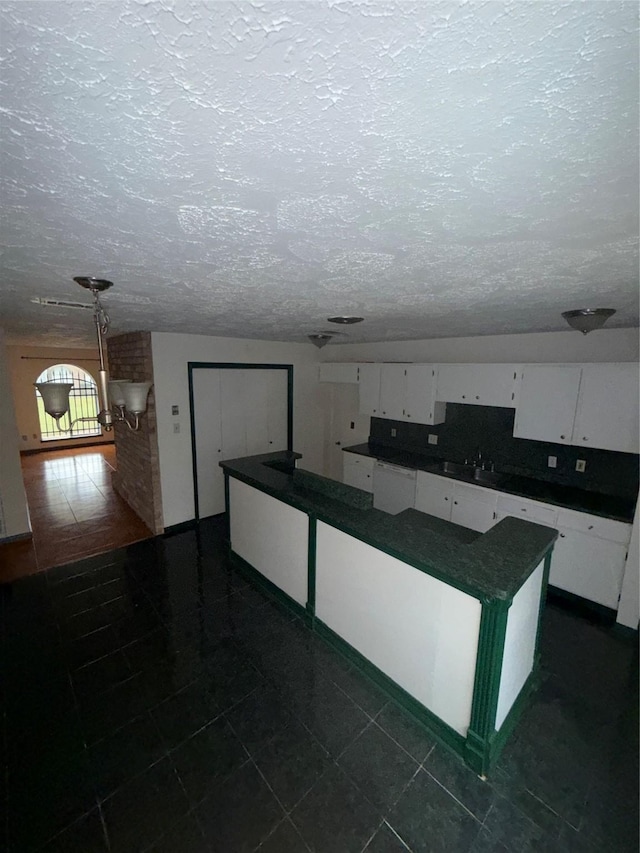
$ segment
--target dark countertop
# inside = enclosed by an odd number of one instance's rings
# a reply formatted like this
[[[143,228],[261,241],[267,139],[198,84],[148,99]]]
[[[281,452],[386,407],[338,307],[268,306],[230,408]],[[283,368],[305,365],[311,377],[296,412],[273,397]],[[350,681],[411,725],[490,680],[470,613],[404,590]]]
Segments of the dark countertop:
[[[501,492],[538,501],[556,506],[600,516],[631,524],[633,520],[635,501],[517,475],[505,473],[496,485],[475,481],[472,477],[443,472],[439,467],[443,459],[387,447],[372,447],[366,443],[343,448],[344,451],[377,459],[408,468],[419,470]]]
[[[558,532],[545,526],[513,518],[505,518],[483,535],[412,509],[393,515],[371,508],[358,508],[326,493],[326,479],[318,477],[324,492],[312,489],[313,473],[304,472],[299,485],[292,467],[301,455],[286,451],[220,462],[225,473],[259,489],[270,495],[431,575],[479,599],[511,600],[554,543]],[[336,483],[336,496],[349,487]],[[284,473],[282,463],[291,466],[292,473]],[[280,469],[270,467],[275,463]]]

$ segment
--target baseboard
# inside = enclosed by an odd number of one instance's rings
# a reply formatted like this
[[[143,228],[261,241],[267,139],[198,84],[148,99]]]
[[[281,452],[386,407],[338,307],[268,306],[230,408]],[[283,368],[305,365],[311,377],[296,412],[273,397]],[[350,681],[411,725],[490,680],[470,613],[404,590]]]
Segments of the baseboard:
[[[33,535],[31,531],[27,532],[13,535],[8,537],[0,538],[0,545],[7,544],[15,542],[24,541],[32,541]]]
[[[88,443],[73,443],[61,445],[46,446],[24,450],[20,450],[20,455],[25,456],[48,452],[52,452],[58,450],[78,449],[85,448],[90,448],[110,445],[114,445],[114,440],[105,440],[103,441]]]
[[[553,586],[549,585],[547,589],[547,601],[562,608],[576,613],[585,617],[598,624],[611,626],[615,625],[617,612],[615,610],[594,602]]]

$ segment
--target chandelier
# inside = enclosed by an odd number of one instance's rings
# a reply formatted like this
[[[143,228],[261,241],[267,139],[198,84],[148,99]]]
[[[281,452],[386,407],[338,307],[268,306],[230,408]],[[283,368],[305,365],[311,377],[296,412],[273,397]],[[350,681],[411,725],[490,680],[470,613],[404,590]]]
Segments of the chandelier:
[[[93,312],[98,344],[99,364],[98,398],[100,410],[96,417],[81,417],[71,421],[69,397],[73,382],[52,382],[34,383],[42,398],[45,411],[55,420],[58,430],[62,432],[70,432],[76,423],[96,420],[105,431],[110,431],[115,423],[125,423],[130,430],[137,431],[140,427],[140,416],[146,412],[148,395],[152,382],[133,382],[127,379],[117,379],[108,381],[104,357],[104,340],[109,328],[109,318],[100,301],[100,293],[110,288],[113,283],[103,279],[80,277],[73,277],[77,284],[90,291],[94,299]],[[69,419],[68,427],[61,425],[61,420],[67,414]]]

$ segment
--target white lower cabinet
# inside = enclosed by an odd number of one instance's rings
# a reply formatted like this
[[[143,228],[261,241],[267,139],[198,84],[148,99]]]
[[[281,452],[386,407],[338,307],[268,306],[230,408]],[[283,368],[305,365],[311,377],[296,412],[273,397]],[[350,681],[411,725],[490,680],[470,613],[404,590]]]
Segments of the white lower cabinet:
[[[582,513],[561,509],[558,512],[558,525],[559,535],[553,551],[549,581],[551,585],[610,608],[617,610],[631,530],[631,525]]]
[[[479,532],[485,532],[493,526],[497,497],[494,491],[462,483],[458,481],[419,471],[417,476],[415,509]]]
[[[612,609],[617,609],[631,533],[631,525],[582,512],[560,508],[539,502],[469,485],[444,477],[418,471],[415,508],[430,515],[484,533],[505,517],[511,516],[558,529],[559,535],[554,548],[550,570],[549,583],[553,586]]]
[[[343,455],[343,483],[368,492],[373,492],[373,471],[376,459],[345,452]]]

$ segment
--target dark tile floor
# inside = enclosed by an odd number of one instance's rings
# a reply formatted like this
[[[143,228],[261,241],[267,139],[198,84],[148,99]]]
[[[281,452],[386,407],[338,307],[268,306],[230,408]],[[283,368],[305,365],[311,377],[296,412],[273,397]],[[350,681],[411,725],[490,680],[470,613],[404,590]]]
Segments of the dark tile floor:
[[[481,781],[295,618],[250,585],[228,564],[219,519],[212,519],[197,530],[144,542],[1,585],[3,738],[5,772],[0,783],[4,821],[0,845],[13,853],[36,851],[200,853],[204,851],[282,853],[400,853],[404,851],[637,851],[637,660],[633,646],[577,616],[551,606],[546,611],[543,640],[545,681],[488,782]]]

